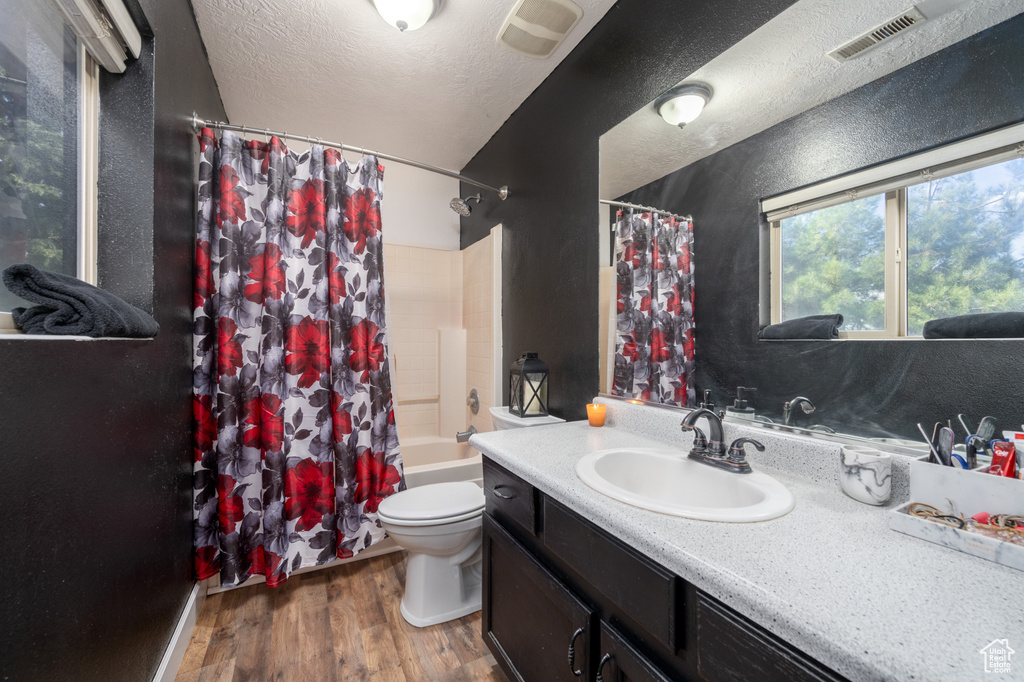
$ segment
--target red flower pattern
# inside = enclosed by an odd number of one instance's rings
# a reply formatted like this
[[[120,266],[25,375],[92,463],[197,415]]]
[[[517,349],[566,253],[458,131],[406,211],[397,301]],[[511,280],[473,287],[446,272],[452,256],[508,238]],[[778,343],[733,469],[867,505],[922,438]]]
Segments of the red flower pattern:
[[[299,325],[288,328],[286,336],[286,369],[288,373],[300,375],[298,383],[299,388],[307,388],[319,381],[321,374],[327,370],[329,361],[328,330],[326,321],[315,321],[308,317],[304,317]]]
[[[231,166],[223,165],[219,177],[220,196],[217,216],[219,225],[225,222],[232,223],[242,223],[246,218],[245,198],[238,187],[239,176]]]
[[[211,395],[193,395],[194,437],[194,461],[199,461],[204,453],[212,449],[217,433],[217,424],[213,409]]]
[[[326,205],[324,199],[324,185],[322,180],[316,179],[310,179],[305,182],[300,189],[291,193],[288,207],[287,228],[294,236],[302,240],[301,248],[308,248],[315,238],[318,232],[322,232],[325,228]]]
[[[218,370],[221,376],[235,376],[237,370],[242,367],[243,362],[241,341],[246,337],[238,334],[237,326],[231,318],[223,317],[219,319],[218,332]]]
[[[283,447],[284,420],[283,411],[283,403],[275,394],[266,393],[250,402],[246,407],[246,416],[245,423],[250,426],[243,435],[243,442],[246,447],[259,448],[266,452],[279,452]]]
[[[279,247],[273,244],[266,244],[263,253],[248,260],[251,268],[248,276],[250,283],[245,286],[244,292],[247,299],[254,302],[261,303],[267,298],[278,299],[286,292],[286,285],[285,267],[282,253]]]
[[[229,534],[235,532],[235,525],[244,518],[243,497],[234,495],[235,480],[231,476],[221,475],[218,478],[218,518],[222,534]]]
[[[330,462],[317,463],[311,459],[303,459],[297,465],[286,472],[284,479],[285,504],[286,518],[290,520],[299,519],[295,529],[300,532],[312,529],[321,523],[324,515],[332,512],[334,508],[334,486],[332,472],[333,468]]]
[[[364,320],[351,329],[349,336],[349,344],[351,351],[350,366],[353,371],[360,372],[377,371],[381,362],[384,358],[384,347],[376,338],[380,331],[375,324],[368,320]]]
[[[193,307],[201,309],[205,304],[206,299],[214,292],[214,285],[212,277],[211,264],[209,256],[210,244],[205,241],[198,241],[195,256],[196,266],[194,286],[194,296]]]
[[[380,226],[381,219],[379,206],[374,204],[376,197],[372,189],[366,188],[356,192],[351,196],[346,204],[344,230],[347,236],[355,245],[353,251],[357,256],[365,251],[367,240],[376,236]]]
[[[401,482],[401,477],[395,466],[384,464],[384,453],[375,453],[368,449],[356,460],[356,481],[355,502],[365,502],[364,511],[373,513],[377,512],[380,502],[395,492],[395,486]]]

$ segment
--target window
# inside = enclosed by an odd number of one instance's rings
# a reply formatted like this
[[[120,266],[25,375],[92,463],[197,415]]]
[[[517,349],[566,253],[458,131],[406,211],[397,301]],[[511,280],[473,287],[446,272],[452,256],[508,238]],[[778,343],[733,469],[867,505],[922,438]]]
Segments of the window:
[[[95,65],[53,3],[33,0],[0,0],[0,156],[0,270],[16,263],[29,263],[42,269],[63,273],[96,283],[95,220],[96,139],[98,124],[98,79]],[[32,305],[0,286],[0,313],[8,313],[14,307]],[[9,315],[3,314],[0,327],[13,328]]]
[[[809,315],[841,313],[844,317],[841,338],[882,338],[921,337],[925,322],[938,318],[982,312],[1024,311],[1024,126],[1013,127],[762,202],[771,226],[771,323]]]

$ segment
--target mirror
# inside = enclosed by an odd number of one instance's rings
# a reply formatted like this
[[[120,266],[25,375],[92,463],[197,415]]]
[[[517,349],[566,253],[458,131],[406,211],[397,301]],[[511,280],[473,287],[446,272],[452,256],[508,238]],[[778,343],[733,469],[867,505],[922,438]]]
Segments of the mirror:
[[[999,178],[984,170],[937,167],[931,184],[904,190],[888,186],[873,195],[849,194],[848,201],[879,195],[876,205],[835,210],[861,222],[857,240],[876,240],[870,249],[829,251],[823,243],[851,235],[841,222],[807,212],[786,226],[812,235],[801,243],[805,272],[790,271],[780,290],[797,293],[784,306],[772,285],[772,222],[765,201],[832,182],[1024,122],[1024,83],[1005,74],[1024,71],[1024,19],[1019,4],[960,0],[927,0],[917,6],[925,20],[907,32],[842,62],[826,53],[907,8],[882,0],[844,5],[816,0],[801,0],[692,74],[677,74],[680,83],[706,83],[714,93],[699,117],[681,128],[667,124],[650,103],[600,137],[601,199],[661,209],[657,215],[693,216],[691,261],[694,292],[692,384],[682,389],[690,408],[707,398],[730,419],[749,419],[832,437],[832,433],[888,440],[893,447],[924,447],[916,424],[950,423],[962,438],[959,413],[970,425],[991,414],[1002,430],[1021,427],[1019,368],[1024,366],[1024,341],[1015,338],[919,339],[927,319],[966,312],[1024,310],[1024,159],[1002,157]],[[602,204],[598,229],[600,281],[599,313],[601,392],[643,398],[637,391],[616,390],[617,366],[639,353],[624,353],[620,263],[624,249],[647,249],[651,263],[666,256],[656,228],[626,245],[613,234],[616,221],[639,219]],[[800,314],[840,312],[845,304],[855,322],[839,340],[758,340],[760,329]],[[946,221],[955,192],[973,188],[970,209],[985,205],[970,233],[971,244],[950,241],[968,231]],[[904,236],[886,232],[886,212],[904,216]],[[931,197],[945,208],[928,215],[919,209]],[[821,294],[830,277],[844,284]],[[813,211],[827,210],[794,193]],[[640,333],[649,342],[653,321]],[[907,270],[900,289],[899,268]],[[793,288],[803,274],[804,289]]]

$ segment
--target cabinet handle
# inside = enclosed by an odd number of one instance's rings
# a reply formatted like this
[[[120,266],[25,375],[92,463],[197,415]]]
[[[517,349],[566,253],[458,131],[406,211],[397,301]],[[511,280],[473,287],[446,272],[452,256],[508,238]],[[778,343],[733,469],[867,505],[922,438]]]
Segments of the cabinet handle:
[[[614,657],[610,654],[605,654],[599,662],[599,666],[597,671],[596,682],[603,682],[602,671],[606,663],[613,660]]]
[[[575,643],[577,638],[584,633],[584,628],[578,628],[573,634],[568,649],[568,663],[573,675],[579,677],[583,675],[583,670],[577,670],[575,664]]]
[[[510,495],[507,495],[500,492],[499,491],[500,488],[505,487],[499,485],[491,489],[492,494],[497,497],[503,499],[509,500],[514,498],[515,496],[514,494]]]

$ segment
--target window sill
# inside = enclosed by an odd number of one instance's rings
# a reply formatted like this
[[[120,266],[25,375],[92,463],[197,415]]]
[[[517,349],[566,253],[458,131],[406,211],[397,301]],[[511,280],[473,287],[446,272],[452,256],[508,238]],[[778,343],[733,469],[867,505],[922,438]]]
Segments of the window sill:
[[[95,337],[71,335],[44,335],[26,334],[18,332],[0,332],[0,342],[9,340],[40,341],[127,341],[146,342],[155,340],[155,337],[141,338],[107,337]]]
[[[854,338],[820,339],[756,339],[760,342],[771,343],[790,343],[794,342],[809,343],[862,342],[926,342],[930,343],[939,342],[989,341],[1001,341],[1018,342],[1024,339],[1018,338],[985,337],[971,338],[927,339],[922,337],[892,337],[888,338]]]

